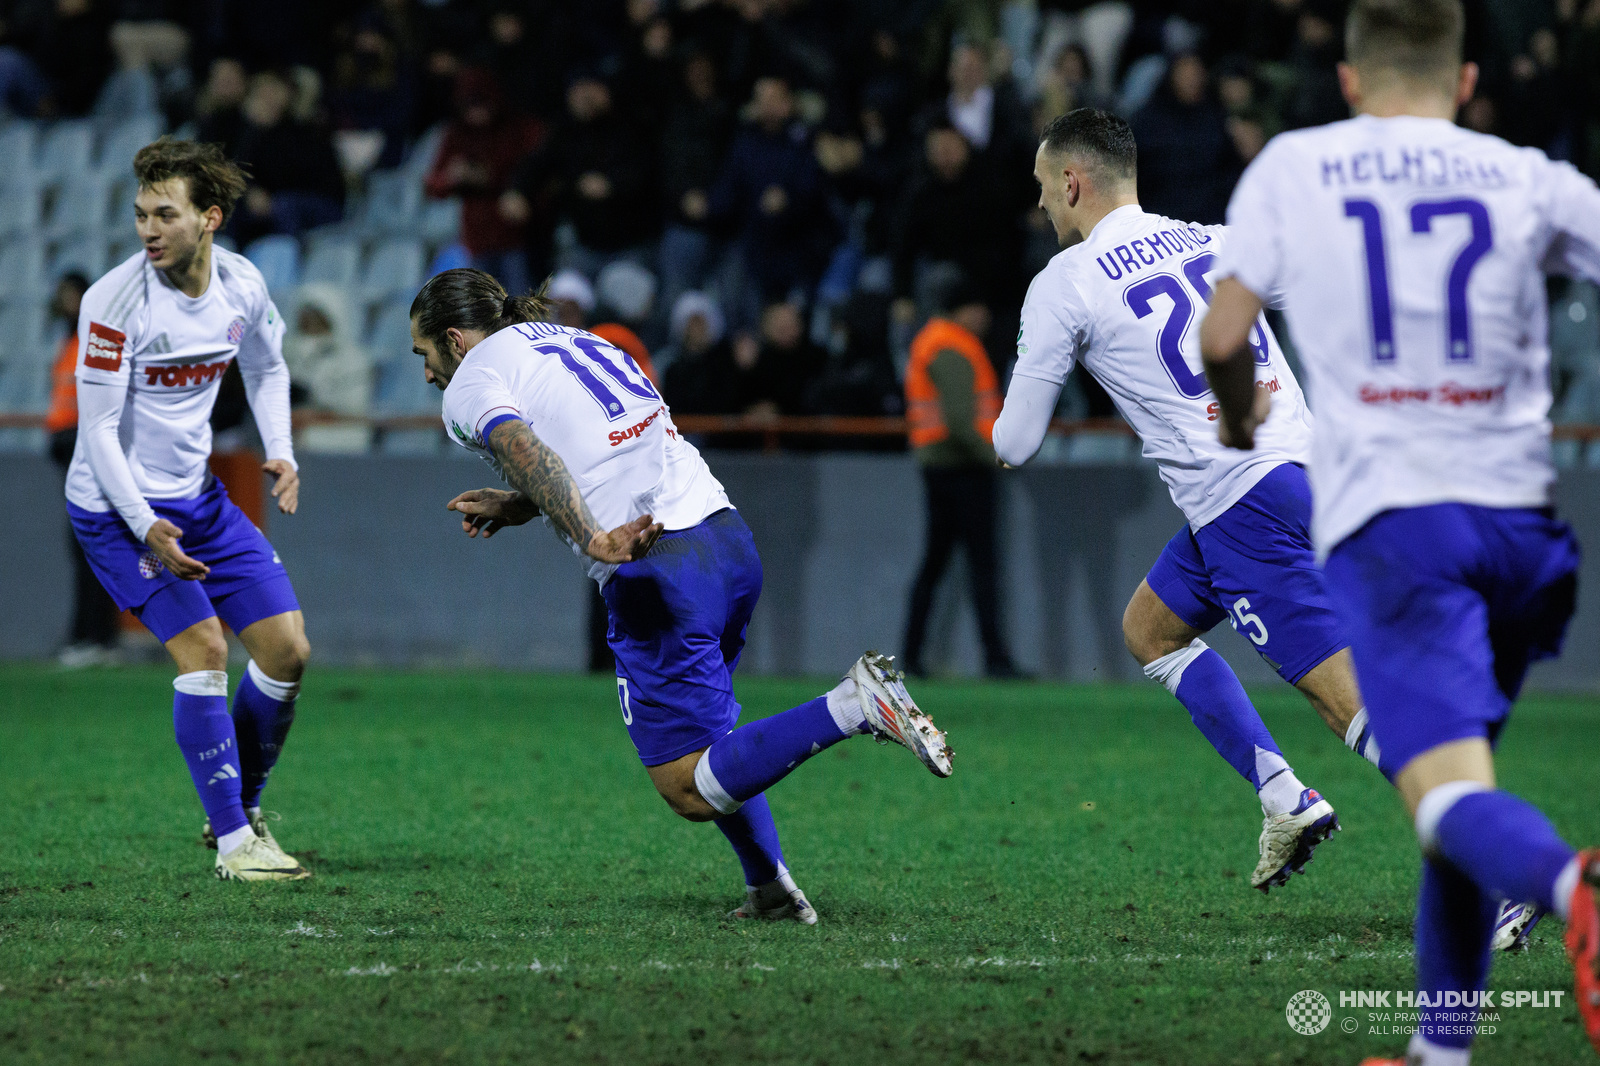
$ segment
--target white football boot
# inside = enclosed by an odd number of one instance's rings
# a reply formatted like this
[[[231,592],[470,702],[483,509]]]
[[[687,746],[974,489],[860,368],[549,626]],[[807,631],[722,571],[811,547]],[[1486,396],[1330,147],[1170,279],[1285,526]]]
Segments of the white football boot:
[[[788,873],[784,872],[779,879],[754,888],[747,888],[747,899],[727,916],[732,919],[756,919],[774,921],[790,920],[809,925],[817,925],[818,915]]]
[[[275,845],[255,836],[247,837],[244,844],[225,855],[218,854],[215,869],[217,878],[221,880],[260,881],[290,881],[310,878],[312,874]]]
[[[1270,887],[1287,885],[1291,874],[1303,872],[1303,866],[1311,860],[1313,849],[1341,828],[1334,808],[1313,789],[1307,788],[1302,791],[1298,805],[1290,813],[1265,816],[1259,843],[1260,858],[1251,880],[1252,886],[1266,893]]]
[[[1543,915],[1543,911],[1534,903],[1515,903],[1508,900],[1503,903],[1497,916],[1492,942],[1492,950],[1506,952],[1528,950],[1530,933]]]
[[[911,751],[935,776],[948,777],[952,771],[952,752],[942,731],[938,730],[929,716],[915,704],[905,687],[902,674],[894,669],[892,657],[869,650],[850,669],[847,676],[855,681],[858,695],[869,730],[879,743],[896,742]]]

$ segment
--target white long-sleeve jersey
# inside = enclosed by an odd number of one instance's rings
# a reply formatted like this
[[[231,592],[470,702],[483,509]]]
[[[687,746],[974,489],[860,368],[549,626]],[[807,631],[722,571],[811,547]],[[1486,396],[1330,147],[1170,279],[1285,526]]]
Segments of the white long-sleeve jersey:
[[[442,415],[447,429],[459,444],[500,470],[487,441],[495,427],[507,419],[520,419],[561,458],[601,529],[612,529],[648,512],[669,531],[691,528],[731,503],[698,451],[677,432],[665,402],[630,356],[599,337],[578,329],[540,322],[515,325],[495,333],[469,350],[445,390]],[[586,564],[589,575],[603,585],[616,567],[586,558],[583,547],[562,536]]]
[[[268,459],[293,461],[288,372],[282,354],[284,324],[257,269],[243,255],[212,247],[210,280],[202,296],[190,299],[141,253],[110,270],[85,292],[79,314],[77,378],[79,434],[66,482],[66,499],[82,509],[103,512],[115,508],[141,542],[157,518],[148,501],[191,498],[204,488],[212,439],[209,419],[224,371],[236,357]]]
[[[1271,392],[1272,413],[1257,435],[1257,449],[1248,453],[1224,447],[1217,438],[1217,405],[1204,376],[1199,349],[1199,323],[1211,294],[1218,260],[1230,237],[1226,228],[1181,222],[1126,205],[1104,216],[1084,241],[1057,254],[1034,279],[1025,298],[1011,386],[993,437],[999,456],[1014,466],[1026,461],[1039,448],[1059,391],[1076,362],[1081,361],[1111,396],[1120,413],[1142,439],[1144,456],[1155,460],[1174,501],[1196,530],[1231,507],[1277,464],[1308,461],[1312,423],[1300,387],[1264,319],[1252,331],[1257,386]]]
[[[1600,189],[1570,165],[1436,118],[1361,116],[1275,137],[1245,172],[1228,208],[1230,240],[1219,269],[1258,295],[1281,294],[1317,413],[1310,477],[1315,497],[1313,533],[1323,555],[1383,510],[1450,502],[1499,507],[1545,506],[1552,480],[1545,272],[1600,279]]]

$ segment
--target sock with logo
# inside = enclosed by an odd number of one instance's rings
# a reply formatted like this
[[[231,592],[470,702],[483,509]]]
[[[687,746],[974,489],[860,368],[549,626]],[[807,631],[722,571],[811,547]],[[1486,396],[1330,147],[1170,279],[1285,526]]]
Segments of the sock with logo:
[[[747,887],[755,888],[777,880],[785,869],[783,854],[767,797],[763,793],[746,800],[735,812],[716,819],[715,823],[729,841],[742,866]]]
[[[242,775],[241,788],[241,804],[247,808],[258,808],[260,794],[275,763],[294,719],[295,703],[300,687],[299,682],[280,682],[268,677],[252,659],[247,665],[246,673],[234,696],[232,717],[239,747],[239,762]]]
[[[249,825],[241,801],[241,777],[234,723],[228,712],[226,671],[196,671],[179,675],[174,682],[174,726],[176,741],[187,763],[194,783],[221,849],[225,836]]]
[[[858,701],[855,682],[848,677],[827,694],[788,711],[738,727],[711,745],[696,765],[695,782],[703,798],[722,814],[733,814],[742,803],[764,792],[812,755],[865,729],[865,718]]]
[[[1187,647],[1153,661],[1143,668],[1147,676],[1163,684],[1189,712],[1195,725],[1223,758],[1255,787],[1268,814],[1286,814],[1297,806],[1303,786],[1293,773],[1229,665],[1198,637]]]
[[[1428,996],[1430,1007],[1419,1006],[1418,1034],[1431,1044],[1444,1049],[1466,1049],[1473,1042],[1470,1027],[1476,1019],[1477,993],[1484,987],[1490,963],[1490,946],[1499,902],[1446,860],[1425,858],[1415,928],[1417,991]],[[1474,1005],[1462,1006],[1462,998]]]
[[[1532,903],[1563,916],[1574,884],[1575,852],[1558,834],[1541,812],[1516,796],[1472,782],[1458,781],[1436,787],[1424,796],[1417,808],[1416,828],[1425,853],[1445,859],[1493,899]]]

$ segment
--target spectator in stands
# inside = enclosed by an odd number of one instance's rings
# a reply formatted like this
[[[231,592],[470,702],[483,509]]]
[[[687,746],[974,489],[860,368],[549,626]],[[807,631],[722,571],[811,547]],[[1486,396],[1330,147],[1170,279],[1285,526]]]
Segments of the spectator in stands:
[[[1211,92],[1207,68],[1197,53],[1185,53],[1173,58],[1166,81],[1132,122],[1138,145],[1138,184],[1141,202],[1147,211],[1201,224],[1223,223],[1228,197],[1244,165],[1227,126],[1227,113]]]
[[[898,381],[888,346],[888,301],[883,295],[858,292],[833,312],[833,337],[828,356],[821,372],[808,387],[805,406],[811,413],[828,415],[893,416],[904,410]]]
[[[672,308],[670,324],[671,342],[658,359],[664,397],[675,412],[690,414],[719,414],[733,412],[734,403],[729,386],[732,363],[731,349],[724,335],[725,324],[721,310],[713,299],[703,292],[691,291],[679,296]]]
[[[545,294],[553,312],[554,321],[561,325],[573,328],[586,328],[589,314],[595,309],[596,298],[593,286],[582,274],[574,270],[568,269],[559,272],[551,278]]]
[[[55,110],[62,116],[79,116],[87,114],[95,102],[101,87],[115,68],[110,38],[113,4],[108,0],[53,0],[35,45],[34,57],[51,83]]]
[[[729,222],[737,230],[749,292],[737,317],[743,325],[755,317],[752,308],[778,301],[807,301],[836,238],[837,230],[826,210],[822,177],[804,125],[796,121],[794,99],[786,79],[768,75],[756,81],[750,106],[752,120],[736,137],[708,199],[711,217]]]
[[[708,227],[709,193],[734,128],[732,109],[717,93],[716,74],[712,60],[705,52],[695,51],[684,60],[682,71],[683,90],[676,95],[661,133],[659,151],[665,227],[660,246],[658,261],[664,303],[671,306],[681,294],[704,284],[711,257],[712,237]]]
[[[1007,221],[995,199],[992,185],[981,171],[982,164],[974,160],[968,141],[951,123],[935,124],[924,137],[926,171],[915,179],[905,195],[894,237],[893,255],[897,320],[907,322],[941,304],[939,289],[963,282],[992,299],[995,295],[1001,265],[997,260],[1001,232]]]
[[[197,141],[221,144],[229,158],[236,156],[244,123],[242,107],[248,88],[247,76],[243,64],[236,58],[220,57],[212,61],[206,82],[197,97],[195,107],[196,137]]]
[[[397,44],[373,22],[369,21],[357,29],[347,47],[335,57],[331,90],[328,103],[334,128],[343,131],[371,131],[382,135],[383,141],[376,165],[381,168],[390,168],[400,165],[404,154],[414,103],[414,88],[410,71],[402,68]]]
[[[512,294],[528,292],[535,278],[543,278],[547,262],[528,263],[525,251],[528,231],[540,232],[542,245],[548,247],[549,215],[536,216],[534,204],[508,191],[511,175],[519,160],[538,145],[544,133],[537,120],[507,112],[498,86],[487,72],[470,68],[459,75],[455,85],[456,117],[447,128],[424,184],[428,195],[435,198],[460,197],[462,204],[460,239],[471,258],[471,265],[493,274]]]
[[[31,119],[51,102],[51,87],[40,67],[28,53],[11,40],[12,26],[0,18],[0,116],[12,115]]]
[[[296,91],[287,77],[271,71],[254,76],[242,107],[245,120],[236,157],[251,176],[251,183],[233,223],[237,241],[242,245],[265,233],[299,234],[313,227],[338,221],[343,213],[344,181],[327,129],[290,114]]]
[[[1289,58],[1294,77],[1294,90],[1286,109],[1285,120],[1289,129],[1319,125],[1349,117],[1349,108],[1343,97],[1334,67],[1343,57],[1343,30],[1345,0],[1307,0],[1301,4],[1296,26],[1296,38]]]
[[[77,323],[80,303],[90,281],[81,274],[68,273],[59,280],[51,304],[52,315],[64,324],[66,331],[53,364],[50,405],[45,422],[51,460],[65,473],[76,447],[78,421],[75,374],[78,355]],[[67,538],[74,565],[73,609],[69,643],[60,651],[59,660],[62,666],[75,667],[104,664],[115,660],[120,613],[89,565],[76,537],[69,532]]]
[[[733,346],[733,391],[736,410],[745,414],[765,417],[805,413],[804,399],[808,386],[822,371],[826,356],[807,337],[799,305],[786,300],[768,304],[761,314],[759,340],[746,334],[735,338]]]
[[[544,144],[525,160],[512,184],[527,204],[551,203],[558,218],[570,223],[576,243],[561,252],[562,263],[593,277],[610,261],[625,256],[647,261],[650,257],[649,245],[659,233],[659,210],[654,188],[654,171],[645,135],[625,121],[614,111],[611,87],[595,73],[581,73],[573,78],[567,91],[567,115]]]
[[[981,340],[992,322],[989,308],[969,289],[950,294],[948,316],[930,319],[913,341],[905,388],[910,437],[924,481],[927,519],[924,558],[911,592],[903,650],[905,671],[918,676],[925,673],[923,651],[933,597],[958,542],[963,546],[988,677],[1018,677],[1000,629],[997,581],[997,476],[991,432],[1001,404],[998,378]]]
[[[1021,152],[1035,148],[1027,115],[1009,78],[996,84],[991,77],[990,54],[987,48],[971,40],[957,40],[952,47],[947,74],[950,88],[941,108],[943,121],[960,131],[977,154],[993,161],[997,174],[1005,174]]]
[[[603,316],[612,318],[632,331],[641,331],[649,335],[654,317],[657,283],[654,275],[647,269],[632,261],[620,260],[607,265],[599,274],[595,283],[596,298]]]
[[[372,412],[373,366],[368,352],[356,341],[357,323],[346,291],[339,286],[311,283],[300,286],[294,294],[291,328],[283,343],[283,352],[291,377],[296,409],[309,415],[366,417]],[[296,434],[296,449],[305,454],[363,454],[371,448],[372,428],[364,424],[317,424],[314,419]]]

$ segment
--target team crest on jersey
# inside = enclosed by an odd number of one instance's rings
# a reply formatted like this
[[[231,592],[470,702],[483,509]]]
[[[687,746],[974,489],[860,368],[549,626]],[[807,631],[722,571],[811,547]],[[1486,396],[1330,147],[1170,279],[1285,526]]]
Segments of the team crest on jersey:
[[[156,578],[164,568],[162,563],[155,553],[151,551],[147,551],[140,556],[138,565],[141,576],[147,580]]]
[[[240,343],[245,331],[245,319],[242,317],[235,317],[231,322],[228,328],[227,335],[228,344],[235,345]]]

